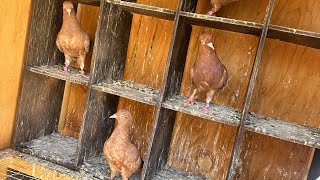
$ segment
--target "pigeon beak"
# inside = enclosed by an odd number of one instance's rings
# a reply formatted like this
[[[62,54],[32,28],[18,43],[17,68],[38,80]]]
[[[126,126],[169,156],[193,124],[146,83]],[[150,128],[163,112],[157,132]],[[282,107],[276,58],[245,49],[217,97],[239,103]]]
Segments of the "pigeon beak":
[[[208,45],[208,46],[214,50],[215,50],[215,49],[212,42],[206,45]]]
[[[113,114],[113,115],[108,118],[116,118],[117,117],[116,114]]]
[[[66,10],[69,16],[70,16],[71,12],[71,9],[68,9]]]

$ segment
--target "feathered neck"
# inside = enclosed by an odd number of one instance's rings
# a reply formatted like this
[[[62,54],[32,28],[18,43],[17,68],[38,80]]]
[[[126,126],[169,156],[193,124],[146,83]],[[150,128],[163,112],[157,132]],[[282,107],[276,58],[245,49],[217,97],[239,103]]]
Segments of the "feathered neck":
[[[70,14],[70,16],[67,12],[63,11],[63,21],[62,26],[70,26],[70,24],[76,25],[76,27],[80,27],[80,23],[78,21],[74,10],[72,10]]]

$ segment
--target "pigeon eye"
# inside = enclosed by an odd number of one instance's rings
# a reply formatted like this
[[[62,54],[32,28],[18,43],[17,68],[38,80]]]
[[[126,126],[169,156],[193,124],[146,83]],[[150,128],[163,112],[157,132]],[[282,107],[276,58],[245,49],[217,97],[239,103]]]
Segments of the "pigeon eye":
[[[201,44],[204,45],[205,43],[205,41],[203,40],[201,40]]]
[[[120,115],[120,118],[124,118],[124,115]]]

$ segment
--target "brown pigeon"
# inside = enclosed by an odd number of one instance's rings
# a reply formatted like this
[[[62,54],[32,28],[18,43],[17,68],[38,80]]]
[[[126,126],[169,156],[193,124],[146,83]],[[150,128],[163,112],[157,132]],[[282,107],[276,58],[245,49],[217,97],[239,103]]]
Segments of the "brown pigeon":
[[[108,162],[110,167],[111,172],[110,179],[112,180],[113,178],[121,173],[123,180],[127,180],[131,175],[137,172],[141,169],[141,165],[142,161],[139,152],[137,148],[130,140],[130,130],[133,120],[133,118],[130,112],[126,110],[118,110],[116,114],[113,115],[109,118],[115,118],[118,123],[109,139],[105,142],[103,151]]]
[[[209,104],[211,101],[215,92],[221,88],[225,86],[228,78],[228,74],[226,69],[224,65],[220,62],[213,45],[212,40],[211,34],[205,33],[199,37],[200,44],[199,47],[198,56],[190,71],[190,77],[195,88],[192,94],[189,99],[185,100],[185,102],[192,103],[198,92],[203,91],[207,92],[206,104],[204,107],[204,112],[208,113]]]
[[[65,59],[65,63],[64,72],[68,74],[68,67],[72,61],[76,61],[80,67],[81,71],[80,72],[81,76],[87,77],[83,71],[86,55],[89,51],[90,45],[90,39],[87,33],[83,30],[78,21],[75,12],[73,4],[69,1],[65,1],[63,4],[63,21],[61,29],[57,37],[56,44],[59,50],[64,53]]]
[[[221,7],[226,5],[232,2],[239,1],[237,0],[211,0],[210,3],[212,7],[212,11],[211,9],[207,14],[208,15],[215,15],[216,12],[220,10]]]

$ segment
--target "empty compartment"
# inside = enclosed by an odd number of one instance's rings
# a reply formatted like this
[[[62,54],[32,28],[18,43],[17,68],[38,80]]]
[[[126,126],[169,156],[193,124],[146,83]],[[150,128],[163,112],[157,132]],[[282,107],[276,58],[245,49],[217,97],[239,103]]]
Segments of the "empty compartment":
[[[113,49],[113,52],[105,53],[105,56],[99,56],[99,64],[97,68],[97,74],[102,74],[94,81],[93,88],[97,90],[105,92],[152,105],[159,103],[159,89],[163,82],[163,76],[169,48],[173,26],[173,22],[148,16],[135,14],[132,16],[130,12],[124,11],[120,7],[115,10],[121,12],[126,18],[126,22],[112,24],[115,22],[106,19],[104,23],[100,25],[101,31],[107,31],[105,38],[110,49]],[[113,38],[107,33],[118,33],[118,35]],[[113,6],[111,7],[118,6],[107,2],[106,7]],[[112,18],[116,19],[119,17],[115,16]],[[131,26],[132,22],[135,26]]]
[[[213,179],[224,179],[227,173],[235,138],[237,127],[216,122],[181,113],[177,113],[171,141],[167,167],[175,169],[175,168],[186,171],[204,178]]]
[[[246,132],[244,141],[242,147],[242,171],[238,172],[238,176],[245,179],[251,177],[265,177],[297,179],[303,179],[307,177],[310,165],[312,160],[314,149],[306,146],[318,147],[319,132],[319,105],[317,102],[319,95],[317,88],[320,84],[318,68],[320,62],[319,59],[320,54],[319,50],[286,43],[280,41],[267,39],[252,101],[250,111],[260,115],[277,118],[278,122],[270,119],[254,121],[249,114],[248,124],[252,124],[257,123],[256,130],[253,127],[247,128],[252,131],[282,139],[281,140],[250,132]],[[268,128],[267,124],[277,128]],[[279,124],[286,125],[286,127],[279,126]],[[295,144],[296,142],[302,145]]]
[[[16,127],[15,144],[16,148],[22,152],[37,156],[38,157],[47,160],[75,169],[77,166],[78,161],[77,152],[81,127],[83,119],[83,114],[85,109],[87,94],[87,87],[81,85],[65,82],[65,81],[28,72],[28,79],[34,82],[24,85],[23,89],[32,88],[39,82],[48,90],[37,91],[40,89],[28,92],[30,93],[23,92],[22,96],[28,96],[20,101],[20,107],[24,107],[18,114],[18,123]]]

